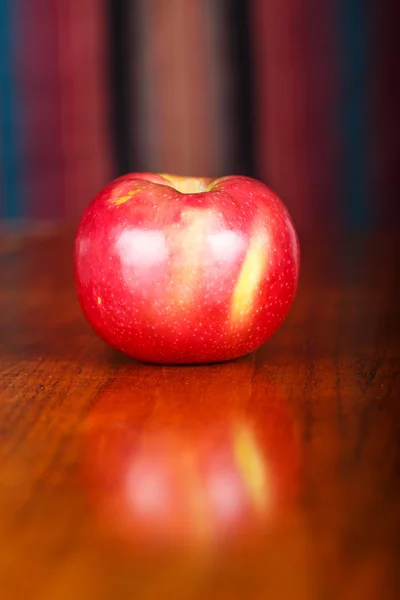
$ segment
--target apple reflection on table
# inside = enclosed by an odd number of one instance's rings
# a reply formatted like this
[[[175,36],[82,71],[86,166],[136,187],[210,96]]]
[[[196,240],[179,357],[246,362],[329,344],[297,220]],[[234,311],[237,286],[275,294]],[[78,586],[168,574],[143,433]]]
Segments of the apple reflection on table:
[[[129,382],[123,377],[102,392],[98,402],[86,421],[84,431],[84,479],[89,496],[102,525],[121,536],[134,546],[157,548],[218,548],[237,543],[241,544],[262,537],[295,497],[298,488],[299,458],[296,430],[290,411],[284,400],[284,389],[255,375],[253,357],[231,363],[200,367],[165,367],[141,366],[141,383]],[[142,385],[147,378],[149,385]]]

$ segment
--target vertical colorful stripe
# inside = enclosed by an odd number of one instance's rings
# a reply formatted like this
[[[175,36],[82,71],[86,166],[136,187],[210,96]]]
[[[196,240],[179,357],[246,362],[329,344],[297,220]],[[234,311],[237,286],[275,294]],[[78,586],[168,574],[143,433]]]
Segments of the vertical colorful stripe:
[[[108,118],[108,107],[105,71],[104,66],[107,60],[105,49],[106,35],[104,11],[98,11],[99,4],[98,0],[64,0],[55,4],[57,18],[58,68],[60,136],[60,145],[63,174],[62,188],[64,197],[64,206],[68,207],[68,214],[78,214],[92,196],[102,188],[111,176],[108,152],[110,140],[107,124]]]
[[[341,85],[340,100],[338,104],[341,158],[342,197],[345,208],[345,219],[350,225],[359,226],[371,225],[374,220],[371,192],[372,188],[369,147],[371,116],[371,80],[369,71],[370,61],[370,45],[371,35],[368,4],[363,0],[341,0],[337,3],[338,41],[337,55],[339,60],[339,73]]]
[[[2,157],[1,182],[2,212],[5,217],[17,216],[52,219],[78,215],[90,199],[111,178],[110,136],[108,120],[108,94],[105,64],[107,60],[105,13],[98,10],[99,4],[96,0],[64,0],[60,2],[49,0],[1,0],[0,26],[1,30],[1,114],[2,124],[1,153]]]
[[[226,155],[230,153],[229,134],[226,119],[229,114],[229,104],[224,103],[224,94],[229,86],[229,65],[224,54],[224,34],[221,8],[223,4],[207,0],[202,2],[182,0],[153,0],[149,2],[138,2],[132,13],[133,62],[132,91],[137,109],[135,116],[132,144],[136,147],[138,169],[193,175],[204,174],[211,176],[220,176],[228,166]]]
[[[17,23],[19,8],[19,0],[0,0],[0,170],[2,193],[0,197],[0,205],[2,214],[7,217],[14,217],[23,212],[22,195],[19,173],[22,167],[20,160],[19,147],[20,137],[19,122],[21,106],[20,99],[16,93],[18,73],[17,66],[19,44],[18,27]]]
[[[30,40],[29,50],[21,53],[21,71],[19,83],[15,90],[16,95],[30,100],[23,103],[22,127],[23,143],[23,158],[24,168],[20,174],[25,189],[25,216],[54,219],[62,217],[68,207],[66,203],[64,185],[64,169],[61,133],[61,91],[58,65],[59,57],[59,48],[57,4],[49,0],[32,0],[24,5],[24,18],[19,25],[19,36],[25,40]]]
[[[314,0],[305,3],[300,0],[252,0],[255,62],[258,85],[255,105],[257,170],[259,176],[278,192],[285,201],[299,226],[310,227],[325,219],[330,223],[337,217],[334,208],[338,192],[336,181],[337,148],[335,128],[336,72],[333,55],[330,4]]]
[[[10,218],[60,219],[79,215],[89,200],[111,178],[129,170],[215,176],[231,173],[243,173],[261,178],[282,196],[299,228],[344,226],[361,227],[394,222],[400,215],[398,204],[399,105],[400,89],[397,72],[399,4],[394,0],[366,3],[361,0],[217,0],[57,0],[0,0],[0,216]]]
[[[379,199],[379,209],[377,219],[380,224],[399,222],[400,212],[399,194],[400,184],[400,171],[399,167],[400,145],[400,120],[399,116],[400,96],[400,78],[398,74],[399,54],[398,49],[399,43],[399,33],[400,5],[398,0],[388,0],[384,2],[377,2],[372,4],[370,21],[373,25],[371,39],[373,46],[369,68],[369,80],[373,82],[372,99],[372,140],[370,141],[373,190]]]

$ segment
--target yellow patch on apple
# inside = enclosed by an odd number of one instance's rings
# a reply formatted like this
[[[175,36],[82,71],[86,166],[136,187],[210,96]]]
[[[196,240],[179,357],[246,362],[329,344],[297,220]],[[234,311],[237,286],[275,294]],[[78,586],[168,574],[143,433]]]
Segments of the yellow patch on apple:
[[[251,314],[258,287],[262,279],[267,261],[267,246],[265,237],[257,233],[252,239],[246,255],[233,293],[230,310],[230,321],[234,325],[242,321],[246,321]]]
[[[123,196],[111,199],[110,203],[114,205],[120,205],[126,202],[132,198],[134,196],[142,191],[142,189],[140,188],[131,191],[127,194]]]

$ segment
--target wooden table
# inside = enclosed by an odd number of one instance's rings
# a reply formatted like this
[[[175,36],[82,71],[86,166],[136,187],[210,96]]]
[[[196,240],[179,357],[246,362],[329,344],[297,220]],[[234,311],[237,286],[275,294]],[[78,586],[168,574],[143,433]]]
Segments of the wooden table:
[[[44,232],[29,234],[15,232],[2,236],[0,262],[0,597],[5,600],[178,599],[253,599],[390,600],[400,598],[400,450],[399,245],[394,234],[378,232],[327,236],[302,236],[302,273],[298,295],[286,323],[276,335],[254,355],[231,363],[194,367],[162,367],[139,364],[106,347],[86,325],[75,298],[71,260],[73,232]]]

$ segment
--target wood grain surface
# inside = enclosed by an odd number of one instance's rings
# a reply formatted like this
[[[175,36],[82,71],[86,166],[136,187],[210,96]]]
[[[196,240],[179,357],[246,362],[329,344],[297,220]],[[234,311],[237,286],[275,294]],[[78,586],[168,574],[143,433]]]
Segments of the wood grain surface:
[[[395,233],[375,233],[302,237],[302,273],[297,297],[285,325],[259,352],[234,362],[196,367],[161,367],[137,363],[105,346],[85,324],[75,297],[71,259],[73,231],[2,232],[0,260],[0,597],[6,600],[200,599],[397,600],[400,596],[400,364],[399,286],[400,258]]]

